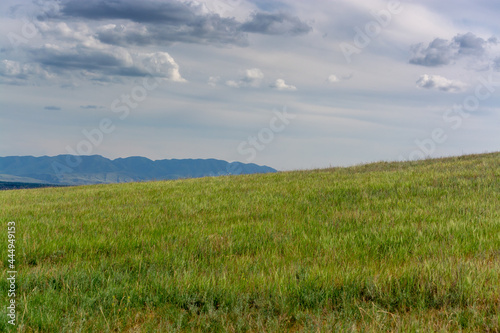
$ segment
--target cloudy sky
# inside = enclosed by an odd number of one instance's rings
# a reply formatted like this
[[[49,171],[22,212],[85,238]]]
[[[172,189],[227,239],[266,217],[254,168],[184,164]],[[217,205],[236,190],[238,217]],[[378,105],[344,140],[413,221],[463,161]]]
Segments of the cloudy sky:
[[[140,156],[156,159],[185,158],[213,158],[262,164],[285,170],[346,165],[384,160],[400,160],[495,151],[500,150],[500,2],[492,0],[420,0],[410,1],[354,0],[309,1],[183,0],[66,0],[56,1],[5,0],[0,3],[0,156],[22,155],[99,154],[110,158]]]

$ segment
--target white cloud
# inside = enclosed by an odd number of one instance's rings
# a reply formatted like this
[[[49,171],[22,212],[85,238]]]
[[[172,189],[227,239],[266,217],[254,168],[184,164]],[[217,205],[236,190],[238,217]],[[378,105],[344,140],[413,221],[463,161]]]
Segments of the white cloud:
[[[329,76],[327,80],[327,81],[331,83],[335,83],[340,82],[340,79],[335,75],[333,74]]]
[[[70,26],[65,22],[51,23],[49,22],[39,21],[36,22],[36,26],[40,32],[44,35],[45,38],[55,37],[60,42],[61,40],[68,41],[75,41],[83,43],[85,45],[89,45],[97,43],[95,39],[92,35],[93,33],[85,23],[75,23]]]
[[[59,45],[46,43],[43,47],[29,49],[30,58],[28,62],[22,63],[10,60],[4,60],[0,65],[0,76],[16,78],[16,82],[6,81],[10,83],[21,84],[29,84],[33,82],[31,76],[35,76],[38,81],[60,78],[69,78],[83,80],[114,82],[126,77],[134,78],[138,76],[151,75],[158,78],[178,82],[187,82],[181,75],[179,66],[169,54],[165,52],[142,53],[130,52],[124,48],[112,46],[104,47],[87,47],[80,44],[65,44]]]
[[[121,78],[128,77],[132,78],[149,74],[156,77],[176,82],[187,82],[181,75],[179,66],[169,53],[160,51],[147,53],[143,53],[136,49],[106,44],[95,38],[91,26],[82,22],[54,22],[50,21],[36,21],[34,26],[39,33],[40,40],[33,38],[28,44],[24,39],[20,42],[18,50],[8,50],[9,58],[0,64],[0,76],[4,77],[3,83],[17,84],[37,84],[49,79],[68,79],[89,80],[94,83],[101,82],[123,82]],[[97,30],[117,28],[113,23],[97,28]],[[18,57],[22,52],[27,57]]]
[[[19,63],[14,61],[8,60],[2,60],[0,63],[0,74],[4,76],[16,76],[20,74],[21,74],[21,67]]]
[[[181,75],[179,71],[179,65],[175,61],[168,53],[164,52],[155,52],[153,53],[145,54],[141,54],[142,62],[146,70],[152,74],[152,75],[162,77],[169,80],[176,82],[187,82]]]
[[[263,73],[260,69],[256,68],[251,68],[253,69],[248,69],[244,71],[244,75],[239,81],[231,80],[226,81],[226,85],[228,86],[237,88],[242,87],[258,87],[264,77]]]
[[[249,69],[245,71],[245,76],[244,80],[252,81],[261,79],[265,76],[264,75],[261,70],[257,68],[252,68],[254,69]]]
[[[237,88],[241,87],[240,86],[240,83],[233,80],[228,80],[227,82],[226,80],[226,85],[230,87]]]
[[[0,77],[3,77],[4,83],[15,84],[22,84],[28,80],[32,84],[39,78],[46,80],[54,77],[53,76],[37,64],[31,63],[23,64],[19,62],[10,60],[2,60],[0,63]]]
[[[245,1],[239,0],[206,0],[204,1],[184,1],[187,3],[191,2],[200,6],[204,14],[217,14],[222,17],[226,17],[230,18],[234,17],[239,20],[245,20],[249,16],[252,11],[256,9],[253,4]]]
[[[208,85],[214,87],[216,86],[220,79],[220,77],[218,76],[210,76],[208,80]]]
[[[283,79],[278,79],[270,86],[278,90],[283,91],[294,91],[298,89],[294,86],[292,85],[287,85]]]
[[[417,87],[422,88],[439,90],[444,92],[448,92],[457,93],[463,91],[467,86],[466,84],[460,81],[456,80],[451,80],[441,76],[437,75],[429,75],[425,74],[425,75],[420,76],[420,78],[416,81]]]
[[[353,74],[352,73],[348,75],[341,75],[341,76],[334,74],[329,75],[327,79],[325,80],[329,83],[338,83],[344,81],[346,81],[352,78]]]

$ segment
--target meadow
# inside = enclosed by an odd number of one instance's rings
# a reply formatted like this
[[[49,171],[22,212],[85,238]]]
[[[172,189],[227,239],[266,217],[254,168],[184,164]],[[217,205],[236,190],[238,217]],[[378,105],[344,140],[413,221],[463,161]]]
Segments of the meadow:
[[[343,168],[140,183],[0,191],[0,212],[3,228],[0,290],[3,310],[7,301],[7,221],[16,221],[17,325],[13,328],[4,314],[0,323],[0,331],[23,332],[408,332],[500,332],[500,153],[492,153],[412,162],[382,162]]]

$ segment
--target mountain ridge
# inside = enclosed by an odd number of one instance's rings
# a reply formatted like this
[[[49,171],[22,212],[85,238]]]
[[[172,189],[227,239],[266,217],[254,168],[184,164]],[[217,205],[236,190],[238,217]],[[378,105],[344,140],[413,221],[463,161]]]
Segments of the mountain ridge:
[[[183,178],[196,178],[210,176],[232,175],[277,172],[276,169],[251,163],[231,162],[215,159],[167,159],[153,160],[140,156],[133,156],[122,158],[109,159],[100,155],[73,155],[64,154],[55,156],[12,156],[0,157],[0,181],[7,181],[21,177],[25,179],[31,179],[38,182],[60,185],[82,185],[108,183],[115,183],[156,180],[167,180]]]

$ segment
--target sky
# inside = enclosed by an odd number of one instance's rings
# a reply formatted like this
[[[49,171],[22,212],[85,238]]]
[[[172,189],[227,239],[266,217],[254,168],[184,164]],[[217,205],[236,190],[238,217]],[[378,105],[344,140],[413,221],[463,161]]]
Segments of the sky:
[[[0,3],[0,156],[29,155],[37,156],[67,154],[92,155],[97,154],[110,158],[142,156],[154,159],[212,158],[271,166],[279,170],[311,169],[383,161],[394,161],[500,151],[500,2],[491,0],[393,1],[371,0],[298,1],[186,0],[66,0],[56,1],[5,0]]]

